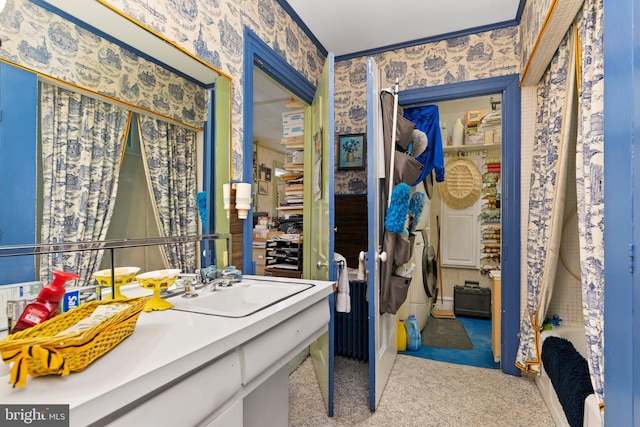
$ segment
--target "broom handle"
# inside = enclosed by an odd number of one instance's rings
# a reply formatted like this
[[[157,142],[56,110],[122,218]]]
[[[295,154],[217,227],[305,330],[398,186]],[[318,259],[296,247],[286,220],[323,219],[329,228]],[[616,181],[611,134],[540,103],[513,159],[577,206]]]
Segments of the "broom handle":
[[[397,122],[398,100],[398,90],[399,80],[400,79],[396,78],[394,90],[394,103],[392,125],[392,137],[390,159],[389,173],[388,177],[389,181],[388,198],[388,207],[390,206],[391,200],[391,194],[393,189],[395,176],[394,178],[395,149],[396,141]]]
[[[436,260],[437,260],[437,284],[440,291],[440,297],[441,303],[443,306],[443,296],[442,281],[441,262],[440,258],[441,256],[440,227],[439,220],[439,216],[436,216],[437,230],[437,240],[438,252]]]

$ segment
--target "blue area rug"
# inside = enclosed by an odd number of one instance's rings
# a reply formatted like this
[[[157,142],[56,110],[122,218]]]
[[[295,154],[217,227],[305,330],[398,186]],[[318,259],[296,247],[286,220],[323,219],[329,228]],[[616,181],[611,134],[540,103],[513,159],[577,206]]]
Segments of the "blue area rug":
[[[491,320],[457,316],[456,319],[460,320],[473,344],[473,349],[469,350],[460,350],[444,348],[429,347],[422,345],[418,351],[408,351],[400,352],[400,354],[463,365],[494,369],[499,369],[500,363],[494,361],[491,345]]]

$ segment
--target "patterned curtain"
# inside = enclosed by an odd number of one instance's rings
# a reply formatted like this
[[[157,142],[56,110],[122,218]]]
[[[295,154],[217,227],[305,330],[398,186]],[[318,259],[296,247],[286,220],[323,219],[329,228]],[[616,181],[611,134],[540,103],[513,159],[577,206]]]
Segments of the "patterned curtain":
[[[576,156],[577,176],[577,196],[583,310],[586,332],[588,361],[593,387],[602,405],[604,401],[604,245],[604,173],[603,150],[604,143],[603,128],[604,59],[603,48],[603,0],[587,0],[577,18],[580,56],[579,68],[580,78],[579,82],[580,92],[578,111],[578,132]]]
[[[41,233],[41,243],[96,241],[104,240],[110,223],[118,187],[118,178],[124,142],[130,119],[127,111],[119,107],[42,82],[41,87],[41,133],[43,188],[43,215]],[[47,282],[52,279],[51,270],[60,270],[76,272],[81,276],[80,283],[88,285],[92,279],[91,274],[99,267],[103,251],[78,252],[42,255],[40,259],[40,280]]]
[[[141,144],[149,188],[152,193],[151,198],[161,232],[168,237],[193,236],[198,234],[198,214],[196,200],[196,135],[195,131],[140,114]],[[194,272],[196,264],[196,243],[191,243],[165,245],[164,250],[170,265],[174,268],[179,268],[184,272]]]
[[[515,364],[522,370],[538,372],[540,361],[539,335],[552,294],[560,252],[560,248],[565,200],[569,148],[574,145],[570,139],[575,95],[575,55],[573,31],[569,31],[560,45],[547,70],[538,85],[537,98],[538,109],[533,150],[527,245],[527,302],[520,329],[520,342]]]

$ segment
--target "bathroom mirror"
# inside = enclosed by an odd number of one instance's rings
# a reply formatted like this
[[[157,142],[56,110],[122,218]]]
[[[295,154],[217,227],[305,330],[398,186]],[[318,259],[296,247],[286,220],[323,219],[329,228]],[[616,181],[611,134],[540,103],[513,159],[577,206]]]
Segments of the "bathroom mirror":
[[[30,72],[34,77],[34,86],[43,81],[54,82],[70,81],[72,90],[87,91],[88,95],[97,94],[125,105],[131,111],[144,113],[145,105],[131,101],[137,91],[145,91],[144,84],[162,80],[168,96],[145,96],[148,105],[151,109],[159,103],[167,104],[167,119],[175,119],[177,111],[189,126],[197,132],[197,175],[198,191],[207,191],[210,209],[216,205],[215,177],[211,176],[214,171],[226,170],[227,182],[230,161],[231,93],[231,78],[214,67],[104,2],[99,0],[82,2],[27,0],[16,0],[11,9],[3,12],[23,17],[22,29],[34,28],[33,34],[20,30],[20,37],[3,38],[2,62]],[[14,245],[32,244],[39,240],[39,214],[29,224],[37,224],[35,234],[32,225],[30,232],[3,240],[3,245]],[[47,53],[51,64],[30,62],[19,54],[25,46],[34,48],[35,53]],[[197,110],[195,116],[198,121],[189,123],[188,118],[194,116],[192,106],[181,107],[179,94],[183,87],[189,87],[192,104],[197,104],[203,113]],[[45,179],[38,164],[35,173],[31,167],[29,176],[23,175],[17,179],[39,183]],[[187,83],[183,86],[169,88],[173,75]],[[40,163],[39,146],[32,148],[31,156]],[[213,119],[207,119],[209,115],[208,96],[212,99],[211,106],[216,115]],[[6,203],[13,209],[21,209],[22,200]],[[0,229],[7,238],[6,232],[11,225],[0,220]],[[34,199],[40,199],[36,185],[29,194]],[[213,225],[205,232],[226,232]],[[11,158],[29,160],[16,153],[10,153]],[[144,62],[144,70],[132,68],[139,62]],[[102,90],[103,84],[111,84],[110,89]],[[29,136],[24,141],[41,139]],[[98,60],[89,56],[94,53],[99,56]],[[16,176],[2,177],[15,181]],[[42,33],[49,35],[43,43]],[[59,44],[51,43],[52,36]],[[213,147],[213,140],[221,150]]]
[[[31,0],[32,2],[88,29],[92,32],[159,64],[168,70],[180,75],[192,79],[202,87],[212,88],[218,76],[230,77],[173,42],[133,18],[104,0],[80,1],[71,2],[67,0]]]

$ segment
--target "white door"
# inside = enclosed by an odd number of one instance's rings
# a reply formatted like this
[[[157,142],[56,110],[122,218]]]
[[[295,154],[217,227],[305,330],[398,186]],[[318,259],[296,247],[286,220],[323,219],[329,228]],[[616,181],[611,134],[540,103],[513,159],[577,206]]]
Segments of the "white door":
[[[334,110],[334,55],[329,53],[311,105],[305,111],[305,133],[310,129],[310,139],[306,136],[304,159],[304,214],[303,249],[304,255],[303,268],[304,278],[319,280],[336,280],[337,271],[333,266],[334,236]],[[310,353],[329,416],[333,416],[334,356],[334,300],[331,294],[330,299],[331,318],[328,331],[310,346]]]
[[[468,268],[472,268],[476,269],[480,267],[480,253],[481,249],[480,228],[480,221],[479,217],[481,210],[482,199],[480,198],[471,206],[464,209],[455,209],[451,208],[443,201],[441,202],[440,233],[440,239],[442,251],[441,265],[445,267]],[[477,156],[466,156],[475,163],[481,171],[482,158]]]
[[[396,358],[397,350],[397,316],[393,314],[380,314],[380,262],[383,257],[378,256],[381,251],[383,231],[383,217],[387,202],[380,197],[385,187],[385,168],[381,105],[380,101],[381,83],[381,72],[370,56],[367,60],[367,166],[368,194],[368,237],[367,260],[368,281],[369,353],[369,408],[374,411],[378,404]]]

